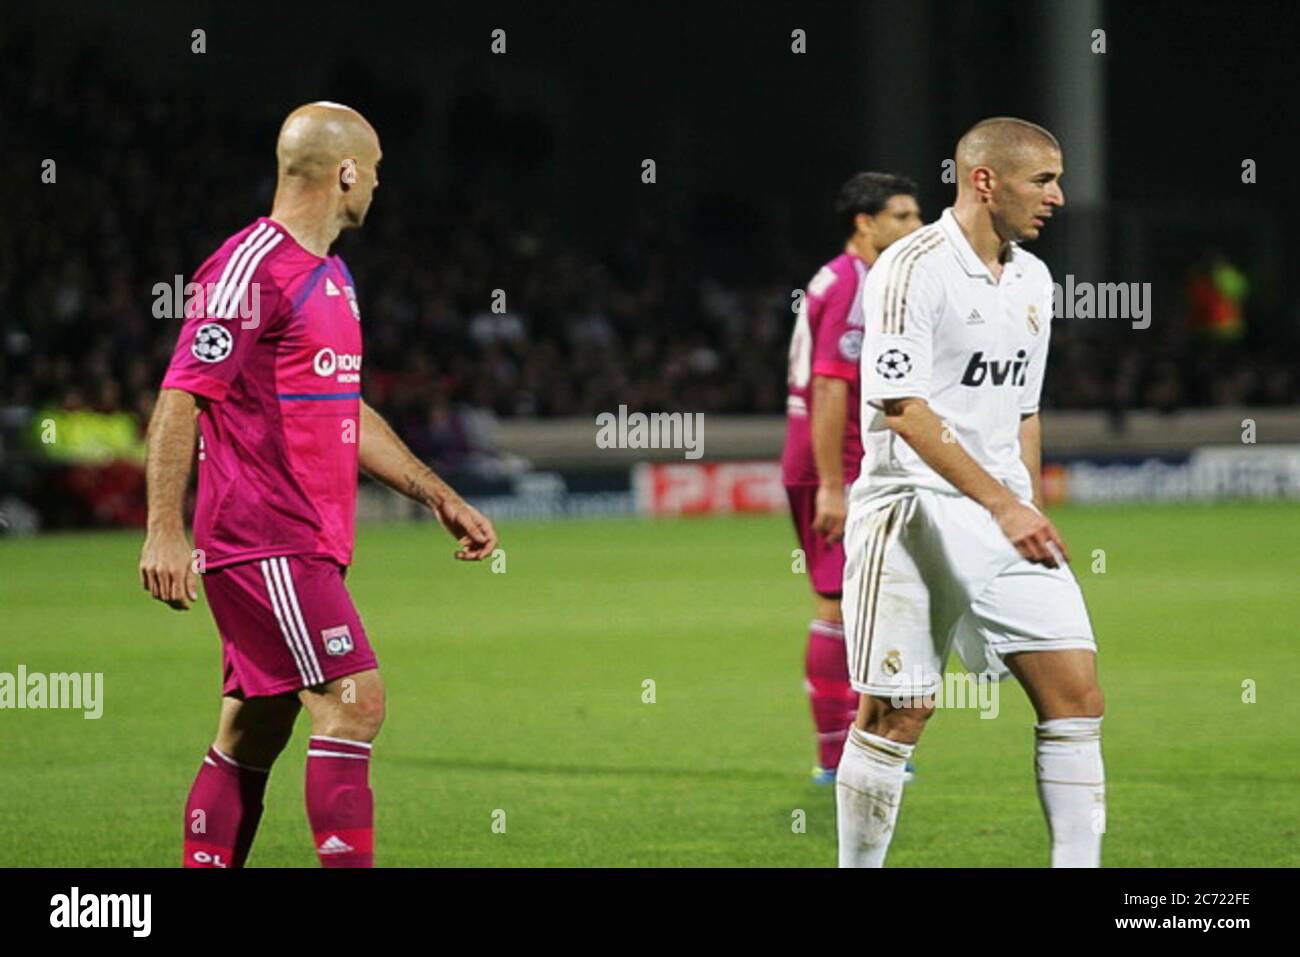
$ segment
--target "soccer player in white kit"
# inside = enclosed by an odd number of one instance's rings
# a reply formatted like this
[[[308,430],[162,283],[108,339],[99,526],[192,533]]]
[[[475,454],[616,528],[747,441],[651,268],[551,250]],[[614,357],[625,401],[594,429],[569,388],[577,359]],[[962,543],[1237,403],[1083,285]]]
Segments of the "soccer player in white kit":
[[[1085,605],[1060,536],[1041,510],[1039,405],[1052,319],[1052,279],[1046,264],[1022,248],[1063,203],[1061,146],[1047,130],[1021,119],[992,117],[975,125],[957,143],[957,202],[936,221],[886,249],[859,289],[865,325],[861,357],[863,468],[850,493],[842,606],[851,681],[862,702],[843,755],[836,784],[839,863],[841,867],[882,867],[897,820],[906,764],[933,709],[945,661],[954,642],[968,669],[994,680],[1013,674],[1025,688],[1037,715],[1035,768],[1056,867],[1099,867],[1104,817],[1104,774],[1099,740],[1103,701],[1096,670],[1096,644]]]

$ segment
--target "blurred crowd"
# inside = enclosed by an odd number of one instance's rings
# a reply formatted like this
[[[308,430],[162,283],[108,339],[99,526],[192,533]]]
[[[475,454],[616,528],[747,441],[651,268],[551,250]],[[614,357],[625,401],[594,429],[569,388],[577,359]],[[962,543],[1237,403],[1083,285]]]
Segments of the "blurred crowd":
[[[790,314],[789,282],[721,287],[693,269],[687,237],[650,213],[630,221],[620,246],[595,253],[558,235],[544,209],[519,210],[492,196],[414,195],[384,180],[365,230],[343,236],[336,247],[357,279],[366,337],[365,387],[368,400],[385,412],[408,443],[429,461],[452,466],[470,450],[485,418],[579,415],[618,407],[776,413],[784,408],[784,364]],[[0,403],[7,423],[51,409],[146,418],[177,336],[178,320],[155,318],[153,285],[188,276],[227,236],[269,209],[274,183],[274,124],[214,113],[165,93],[147,94],[113,78],[91,57],[66,74],[41,73],[14,57],[0,62],[7,122],[15,133],[17,167],[41,173],[45,159],[54,159],[50,183],[11,191],[6,203],[14,228],[0,235],[0,287],[7,301]]]
[[[484,448],[495,419],[589,415],[618,408],[778,414],[784,410],[787,343],[792,326],[791,291],[837,250],[833,236],[821,248],[802,250],[762,277],[717,279],[704,268],[688,224],[652,210],[630,210],[619,242],[596,249],[567,237],[548,208],[526,208],[486,191],[437,190],[385,179],[366,228],[336,246],[357,279],[366,338],[365,393],[423,459],[452,471]],[[9,228],[0,233],[0,291],[6,310],[0,366],[0,425],[41,453],[41,423],[81,421],[88,456],[133,460],[178,329],[177,320],[155,318],[153,286],[187,276],[231,233],[271,207],[276,117],[239,115],[174,92],[140,89],[89,54],[57,73],[41,69],[19,47],[0,51],[0,88],[12,172],[2,187]],[[1139,349],[1110,329],[1058,328],[1045,402],[1049,408],[1164,409],[1215,404],[1279,404],[1300,401],[1293,354],[1257,344],[1241,322],[1230,336],[1195,329],[1176,277]],[[36,189],[23,176],[49,179]],[[110,420],[93,427],[86,416]]]

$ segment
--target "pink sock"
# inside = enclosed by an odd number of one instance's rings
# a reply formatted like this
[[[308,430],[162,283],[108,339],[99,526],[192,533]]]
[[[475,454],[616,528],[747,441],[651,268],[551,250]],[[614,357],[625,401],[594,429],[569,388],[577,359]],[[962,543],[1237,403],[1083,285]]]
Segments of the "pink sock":
[[[321,863],[325,867],[373,867],[373,794],[367,783],[371,744],[321,736],[311,736],[309,746],[306,779],[306,800],[308,817]]]
[[[807,684],[818,741],[818,765],[826,769],[834,769],[838,766],[848,731],[856,715],[859,699],[849,682],[842,624],[814,619],[810,625],[805,667]]]
[[[214,747],[209,749],[189,794],[185,811],[184,868],[243,867],[263,811],[263,797],[270,769],[258,769],[239,764]]]

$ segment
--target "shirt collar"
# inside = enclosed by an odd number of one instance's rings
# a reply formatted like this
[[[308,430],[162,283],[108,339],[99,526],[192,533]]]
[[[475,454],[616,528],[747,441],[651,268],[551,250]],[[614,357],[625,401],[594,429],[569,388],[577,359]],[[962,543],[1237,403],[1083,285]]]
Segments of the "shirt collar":
[[[973,249],[954,214],[953,210],[950,206],[944,210],[939,221],[940,228],[951,243],[964,270],[971,276],[983,276],[991,283],[996,282],[990,270]],[[1021,271],[1017,262],[1018,246],[1013,242],[1008,245],[1008,254],[1003,266],[1003,279],[1007,278],[1009,269],[1011,275],[1018,276]]]

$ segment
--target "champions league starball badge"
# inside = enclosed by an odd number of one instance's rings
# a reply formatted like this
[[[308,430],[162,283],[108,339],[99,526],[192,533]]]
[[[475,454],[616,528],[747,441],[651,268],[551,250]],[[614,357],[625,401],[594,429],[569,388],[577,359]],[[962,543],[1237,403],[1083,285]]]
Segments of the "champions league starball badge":
[[[198,328],[191,350],[192,354],[201,361],[211,363],[220,362],[229,356],[233,349],[233,337],[227,329],[215,323],[208,323]]]
[[[912,364],[908,355],[896,349],[890,349],[879,356],[876,362],[876,370],[884,378],[892,381],[900,379],[912,370]]]

